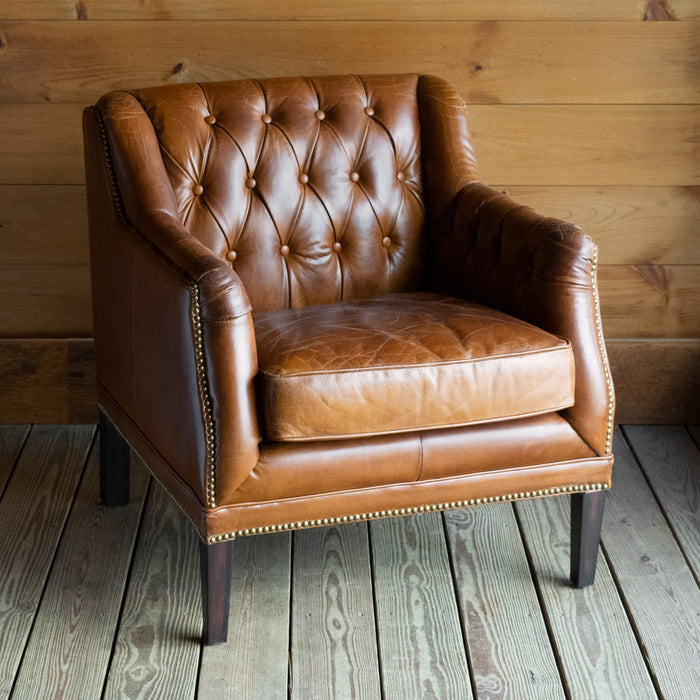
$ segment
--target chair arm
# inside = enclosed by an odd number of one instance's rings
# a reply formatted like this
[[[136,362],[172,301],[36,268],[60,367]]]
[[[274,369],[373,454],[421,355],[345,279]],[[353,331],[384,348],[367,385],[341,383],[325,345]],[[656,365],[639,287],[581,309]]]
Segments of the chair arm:
[[[599,454],[610,454],[611,448],[614,395],[600,319],[597,284],[597,247],[593,240],[574,225],[542,216],[479,182],[466,185],[458,194],[452,229],[438,241],[436,265],[450,292],[503,311],[569,340],[572,344],[575,361],[575,405],[562,413],[586,442]]]
[[[164,473],[157,473],[158,465],[149,464],[168,487],[187,489],[203,507],[210,507],[237,487],[257,463],[259,438],[253,384],[258,365],[250,307],[244,287],[230,265],[215,256],[165,211],[143,207],[126,211],[120,195],[122,179],[117,180],[111,158],[112,152],[94,107],[84,114],[85,151],[93,296],[93,310],[99,397],[102,405],[127,417],[123,423],[114,415],[118,426],[137,450],[140,441],[159,454]]]

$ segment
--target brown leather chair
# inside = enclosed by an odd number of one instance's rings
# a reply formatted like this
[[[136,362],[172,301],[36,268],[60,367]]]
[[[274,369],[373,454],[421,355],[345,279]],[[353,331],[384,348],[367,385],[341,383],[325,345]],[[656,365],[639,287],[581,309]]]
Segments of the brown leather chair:
[[[232,543],[236,537],[565,493],[572,493],[572,579],[580,587],[593,581],[605,494],[610,482],[614,398],[601,327],[596,281],[597,247],[578,227],[540,216],[479,182],[463,101],[444,81],[428,75],[292,78],[165,86],[110,93],[84,112],[98,393],[101,410],[102,499],[112,506],[127,501],[130,445],[196,526],[201,538],[205,642],[226,640]]]

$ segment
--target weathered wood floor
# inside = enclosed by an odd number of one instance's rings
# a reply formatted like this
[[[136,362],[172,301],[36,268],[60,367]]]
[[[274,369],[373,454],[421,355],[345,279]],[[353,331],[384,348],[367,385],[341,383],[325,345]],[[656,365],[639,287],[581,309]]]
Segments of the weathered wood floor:
[[[128,507],[106,510],[98,504],[97,436],[93,427],[0,427],[0,698],[265,698],[323,699],[358,698],[434,698],[454,700],[465,698],[675,698],[689,700],[700,695],[700,428],[627,426],[616,432],[613,490],[609,493],[596,586],[579,592],[566,583],[568,564],[568,502],[562,497],[298,532],[246,538],[237,543],[229,644],[202,649],[197,551],[194,529],[138,462],[132,459],[132,500]]]

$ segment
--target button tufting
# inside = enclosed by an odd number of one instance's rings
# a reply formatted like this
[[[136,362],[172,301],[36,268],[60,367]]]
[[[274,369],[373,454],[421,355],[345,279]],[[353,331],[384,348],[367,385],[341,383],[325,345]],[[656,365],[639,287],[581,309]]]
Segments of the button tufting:
[[[230,261],[231,262],[235,261],[237,257],[237,253],[233,250],[229,250],[226,254],[226,259]]]
[[[303,184],[307,184],[309,180],[309,176],[305,173],[301,173],[298,179],[299,183]]]
[[[197,184],[193,186],[192,190],[195,195],[201,195],[203,192],[203,186],[199,184]]]
[[[282,245],[280,249],[280,253],[283,257],[287,257],[289,255],[290,251],[290,247],[286,245]]]
[[[324,112],[321,110],[319,110],[315,112],[315,117],[319,120],[324,120],[326,116]]]
[[[268,114],[264,114],[262,117],[262,121],[266,124],[270,124],[272,121],[272,117]]]
[[[374,109],[370,106],[368,106],[364,108],[364,112],[370,117],[374,115]]]
[[[256,181],[253,177],[249,177],[246,181],[245,186],[250,189],[254,189],[257,185]]]
[[[212,125],[216,123],[216,118],[212,115],[207,115],[204,120],[207,124]]]
[[[405,180],[405,176],[403,172],[402,171],[398,171],[396,175],[396,179],[401,182],[402,182]]]
[[[332,250],[337,253],[339,253],[340,252],[342,248],[342,244],[338,241],[337,241],[332,244]]]
[[[350,179],[354,182],[358,182],[360,178],[359,173],[355,171],[353,171],[350,175]]]
[[[392,243],[392,239],[387,236],[382,239],[382,245],[387,248],[391,246]]]

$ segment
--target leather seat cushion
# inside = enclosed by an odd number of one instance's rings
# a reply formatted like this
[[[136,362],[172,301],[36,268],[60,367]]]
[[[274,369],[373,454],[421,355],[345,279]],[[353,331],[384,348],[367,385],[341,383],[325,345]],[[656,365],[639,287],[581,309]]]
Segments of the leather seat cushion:
[[[277,441],[299,441],[353,437],[451,427],[523,417],[556,411],[574,404],[574,358],[569,342],[503,313],[461,299],[421,293],[397,293],[374,298],[254,314],[259,373],[260,418],[264,437]]]

